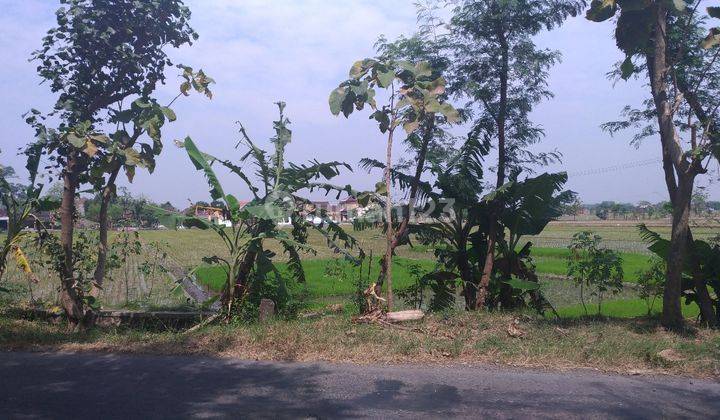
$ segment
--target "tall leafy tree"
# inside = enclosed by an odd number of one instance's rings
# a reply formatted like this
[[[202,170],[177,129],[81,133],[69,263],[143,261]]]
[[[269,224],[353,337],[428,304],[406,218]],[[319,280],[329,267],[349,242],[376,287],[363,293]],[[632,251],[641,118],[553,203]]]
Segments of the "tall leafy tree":
[[[718,131],[718,102],[720,67],[717,57],[720,53],[720,31],[713,28],[708,36],[705,23],[707,16],[720,17],[720,8],[709,7],[705,16],[699,1],[665,0],[644,1],[624,0],[594,0],[586,16],[591,21],[603,21],[616,17],[615,39],[618,48],[627,56],[614,73],[625,79],[635,75],[646,79],[650,98],[643,109],[625,108],[626,119],[605,125],[611,131],[632,127],[641,127],[634,140],[657,135],[662,150],[664,178],[672,207],[672,228],[667,258],[667,275],[663,298],[662,324],[668,329],[682,328],[684,322],[681,309],[683,269],[688,260],[697,261],[691,255],[693,240],[689,224],[694,185],[697,177],[706,173],[709,162],[720,158],[720,135]],[[701,281],[694,284],[695,292],[704,319],[711,324],[718,324],[706,285]],[[655,121],[648,126],[646,121]]]
[[[532,122],[529,117],[534,105],[552,96],[547,87],[548,70],[561,58],[558,51],[537,48],[533,39],[538,33],[558,27],[568,16],[577,14],[586,4],[581,0],[460,0],[454,9],[449,23],[448,48],[453,64],[450,91],[467,100],[467,108],[474,112],[471,135],[496,147],[497,157],[495,188],[500,188],[513,170],[557,157],[553,154],[534,154],[527,151],[528,146],[541,140],[544,134],[542,128]],[[497,241],[503,234],[504,229],[500,222],[501,205],[497,202],[491,206],[487,251],[476,306],[483,307],[493,269]]]
[[[179,47],[197,39],[197,34],[189,25],[190,12],[181,0],[152,1],[114,0],[61,0],[62,6],[56,11],[56,25],[47,32],[41,48],[33,54],[38,73],[58,96],[53,113],[61,122],[57,130],[50,131],[40,140],[56,162],[63,185],[61,210],[61,243],[65,262],[60,273],[61,279],[60,300],[70,322],[77,325],[85,318],[83,299],[84,292],[75,280],[73,264],[73,237],[76,193],[81,184],[98,184],[98,179],[104,171],[92,172],[93,160],[106,156],[101,149],[113,154],[116,144],[130,141],[121,133],[113,139],[102,133],[103,124],[116,124],[122,121],[109,107],[131,98],[140,98],[134,105],[143,109],[154,108],[148,97],[159,83],[165,83],[165,68],[172,64],[163,50],[166,46]],[[152,117],[144,122],[146,130],[164,118],[174,119],[161,109],[159,114],[152,109]],[[36,112],[30,117],[33,124],[43,124]],[[125,159],[139,159],[131,152],[125,151]],[[152,150],[143,149],[145,154],[152,154]]]

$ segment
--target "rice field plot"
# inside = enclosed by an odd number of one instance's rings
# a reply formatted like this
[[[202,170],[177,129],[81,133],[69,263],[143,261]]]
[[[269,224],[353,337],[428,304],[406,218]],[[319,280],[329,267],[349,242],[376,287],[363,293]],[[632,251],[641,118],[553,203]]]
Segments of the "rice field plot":
[[[646,266],[649,256],[640,238],[635,222],[614,221],[596,222],[551,222],[541,235],[524,238],[534,243],[532,255],[539,274],[566,275],[567,247],[574,233],[584,230],[591,230],[601,235],[606,246],[622,252],[626,281],[634,281],[638,270]],[[163,265],[158,256],[145,253],[129,258],[127,263],[111,272],[100,297],[103,304],[109,307],[146,306],[172,306],[186,304],[186,298],[169,276],[160,269]],[[222,241],[214,232],[195,229],[178,230],[150,230],[137,232],[143,244],[161,244],[167,258],[188,271],[201,266],[203,257],[215,255],[226,257],[227,252]],[[349,280],[328,279],[327,264],[339,257],[328,247],[324,237],[315,231],[309,231],[308,243],[317,251],[303,256],[310,289],[319,296],[339,296],[346,295],[354,290],[353,276],[343,276]],[[27,278],[10,262],[5,281],[12,283],[15,296],[19,293],[26,300],[31,298],[48,302],[55,302],[59,280],[56,275],[36,262],[42,257],[35,254],[30,246],[30,258],[39,283],[28,283]],[[412,280],[407,274],[407,264],[414,262],[428,272],[434,268],[434,249],[412,240],[412,246],[398,247],[395,274],[395,285],[399,290],[410,284]],[[355,237],[367,255],[376,259],[385,252],[384,234],[379,230],[353,231],[351,226],[345,225],[346,230]],[[719,225],[706,224],[695,226],[693,230],[696,237],[708,239],[720,233]],[[278,244],[268,241],[268,248],[277,254],[279,263],[284,259],[283,250]],[[669,236],[670,228],[665,224],[657,223],[652,228],[665,236]],[[373,264],[369,278],[374,279],[377,275],[377,264]],[[110,243],[117,237],[118,232],[110,232]],[[155,265],[156,269],[149,275],[146,267]]]

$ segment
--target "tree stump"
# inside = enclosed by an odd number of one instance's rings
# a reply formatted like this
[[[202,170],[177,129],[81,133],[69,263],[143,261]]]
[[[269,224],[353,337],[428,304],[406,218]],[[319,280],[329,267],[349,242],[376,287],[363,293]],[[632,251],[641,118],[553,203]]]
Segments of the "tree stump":
[[[260,302],[259,311],[259,322],[266,322],[272,319],[275,315],[275,304],[273,300],[263,298]]]

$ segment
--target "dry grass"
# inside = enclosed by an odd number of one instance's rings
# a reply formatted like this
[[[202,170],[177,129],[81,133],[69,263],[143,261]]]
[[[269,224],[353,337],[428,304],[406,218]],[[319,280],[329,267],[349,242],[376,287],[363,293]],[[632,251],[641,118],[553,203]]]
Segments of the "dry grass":
[[[243,326],[232,325],[210,326],[190,333],[141,331],[124,329],[68,333],[60,326],[9,318],[0,318],[0,349],[120,352],[166,354],[198,354],[261,360],[346,362],[363,364],[372,363],[499,364],[556,370],[587,368],[620,373],[660,373],[698,377],[720,378],[720,332],[701,329],[684,335],[665,332],[651,319],[602,320],[590,319],[558,322],[522,315],[517,326],[525,335],[520,338],[511,337],[507,328],[518,315],[494,313],[455,313],[444,315],[433,315],[417,323],[401,327],[353,324],[347,315],[330,315],[315,319],[276,322]],[[684,359],[679,361],[667,361],[657,354],[664,349],[672,349]]]

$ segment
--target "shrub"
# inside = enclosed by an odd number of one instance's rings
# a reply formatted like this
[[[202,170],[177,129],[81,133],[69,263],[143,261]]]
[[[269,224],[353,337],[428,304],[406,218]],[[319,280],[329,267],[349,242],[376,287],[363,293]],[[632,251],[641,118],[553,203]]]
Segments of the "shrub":
[[[662,259],[654,256],[650,258],[648,268],[644,270],[639,270],[637,274],[638,293],[639,297],[646,302],[648,313],[650,316],[656,299],[663,294],[665,281],[666,265]]]
[[[597,297],[598,305],[598,314],[600,314],[603,295],[608,291],[616,295],[623,287],[623,276],[622,259],[618,252],[601,247],[602,237],[589,231],[584,231],[575,234],[569,247],[571,252],[568,258],[568,275],[580,288],[581,303],[587,316],[587,312],[584,296],[584,288],[588,287],[591,291],[591,295]]]

